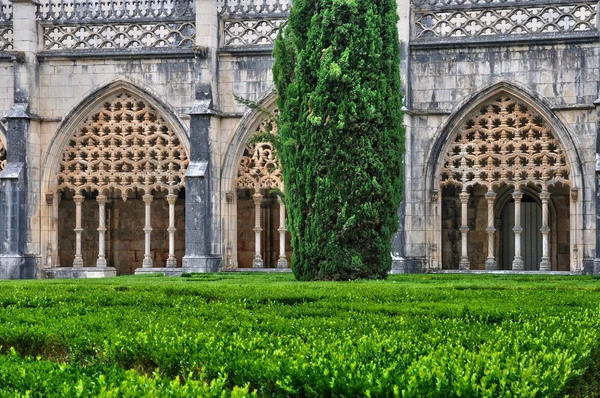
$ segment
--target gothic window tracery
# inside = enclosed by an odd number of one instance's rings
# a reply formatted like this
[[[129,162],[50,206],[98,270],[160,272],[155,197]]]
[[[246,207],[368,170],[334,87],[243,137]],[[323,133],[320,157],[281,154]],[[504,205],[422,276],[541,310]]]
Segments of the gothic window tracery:
[[[96,191],[100,193],[110,190],[120,193],[124,201],[130,192],[141,190],[148,194],[153,190],[174,194],[184,186],[184,175],[189,162],[184,148],[175,133],[153,107],[143,100],[131,94],[123,92],[108,100],[80,124],[64,151],[58,175],[58,190],[69,189],[77,193]]]
[[[258,191],[261,189],[272,189],[276,188],[283,191],[283,178],[279,161],[274,152],[272,144],[267,142],[261,142],[248,144],[245,149],[244,154],[240,160],[238,167],[238,173],[236,183],[236,189],[251,189]],[[271,121],[263,121],[257,129],[255,134],[267,132],[277,133],[277,128],[275,122]]]
[[[6,149],[2,141],[0,139],[0,172],[5,168],[6,164]]]
[[[569,185],[569,171],[563,149],[540,115],[524,104],[507,95],[501,95],[483,104],[467,118],[445,155],[441,176],[441,186],[457,185],[464,189],[478,184],[487,187],[490,191],[502,184],[518,187],[532,183],[541,187],[562,183]]]

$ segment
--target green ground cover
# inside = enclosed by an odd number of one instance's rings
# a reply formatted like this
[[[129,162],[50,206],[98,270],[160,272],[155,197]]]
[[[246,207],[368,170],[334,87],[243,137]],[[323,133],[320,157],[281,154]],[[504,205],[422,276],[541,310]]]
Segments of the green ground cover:
[[[589,277],[437,275],[392,276],[386,281],[324,282],[296,283],[292,275],[212,274],[185,278],[127,277],[100,280],[0,281],[0,397],[104,396],[111,397],[162,396],[372,396],[437,397],[470,396],[535,396],[592,395],[596,392],[581,387],[599,368],[593,364],[600,343],[600,280]]]

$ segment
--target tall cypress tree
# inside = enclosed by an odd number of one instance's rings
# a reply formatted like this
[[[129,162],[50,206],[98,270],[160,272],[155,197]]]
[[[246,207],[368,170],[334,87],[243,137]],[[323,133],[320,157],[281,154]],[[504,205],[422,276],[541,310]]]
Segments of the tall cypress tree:
[[[294,253],[291,267],[299,280],[325,279],[340,280],[358,278],[385,278],[391,267],[391,234],[397,230],[397,214],[402,188],[402,161],[404,137],[402,123],[396,2],[392,0],[294,0],[287,27],[276,41],[274,77],[279,96],[280,115],[278,129],[281,140],[280,155],[284,177],[289,227]]]

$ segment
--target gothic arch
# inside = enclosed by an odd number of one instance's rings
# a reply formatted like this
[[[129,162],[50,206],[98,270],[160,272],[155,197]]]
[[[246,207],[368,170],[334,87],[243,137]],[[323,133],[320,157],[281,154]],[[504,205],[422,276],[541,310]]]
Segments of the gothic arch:
[[[183,242],[183,224],[176,228],[176,223],[183,218],[183,206],[178,199],[184,196],[179,192],[185,185],[185,174],[189,160],[189,144],[185,130],[173,112],[146,92],[125,81],[117,81],[97,90],[71,111],[60,126],[50,144],[45,156],[44,183],[47,205],[45,209],[49,231],[44,238],[48,259],[45,264],[70,265],[67,258],[74,258],[73,267],[93,266],[107,267],[106,246],[112,241],[113,232],[120,242],[119,234],[131,235],[131,252],[141,251],[139,240],[144,240],[143,263],[137,253],[132,260],[123,260],[128,248],[119,248],[113,259],[123,265],[122,273],[134,272],[126,262],[152,268],[154,257],[160,266],[175,267],[178,261],[175,256],[175,234],[179,243]],[[121,214],[120,221],[110,224],[105,214],[112,207],[116,215]],[[155,235],[159,234],[156,246],[151,242],[152,220],[158,223],[159,229],[154,225]],[[75,231],[75,236],[66,238],[60,232]],[[59,259],[59,247],[65,247],[64,254]],[[131,232],[126,231],[132,216]],[[126,205],[117,202],[134,201]],[[73,209],[64,207],[71,202]],[[168,259],[166,245],[162,243],[168,241]],[[64,227],[73,220],[74,225]],[[84,239],[89,251],[82,243]]]
[[[466,213],[471,193],[476,186],[486,187],[488,191],[486,198],[489,209],[493,208],[497,190],[507,186],[514,187],[518,197],[519,187],[536,186],[541,189],[540,195],[543,209],[548,214],[549,196],[548,187],[555,185],[571,187],[561,194],[571,199],[566,208],[569,213],[571,252],[569,257],[571,271],[581,269],[581,259],[578,253],[582,236],[582,199],[584,186],[581,157],[570,133],[544,101],[508,83],[500,83],[488,88],[462,104],[458,109],[443,125],[434,141],[425,166],[425,173],[427,177],[427,217],[430,230],[428,241],[430,247],[442,247],[442,217],[439,209],[442,199],[440,193],[442,187],[452,185],[461,187],[461,214]],[[489,247],[493,253],[494,231],[494,210],[488,216]],[[467,250],[464,244],[461,253],[461,267],[468,267]],[[461,229],[462,241],[467,241],[466,235],[469,229],[463,217]],[[494,267],[492,254],[488,254],[490,270]],[[548,232],[542,232],[543,238],[548,241]],[[546,248],[544,258],[550,258]],[[436,269],[442,264],[433,264]],[[542,270],[548,266],[546,261]]]
[[[63,152],[73,135],[86,117],[107,100],[120,93],[129,93],[141,99],[154,108],[176,135],[189,157],[189,140],[185,128],[173,110],[146,89],[143,89],[125,79],[118,79],[90,93],[64,117],[52,138],[43,156],[44,169],[43,174],[43,180],[46,194],[56,189],[55,176],[59,169]]]
[[[276,133],[276,126],[273,122],[269,125],[262,110],[252,109],[247,112],[238,125],[225,155],[221,177],[223,187],[228,193],[223,205],[223,212],[225,219],[225,237],[226,247],[224,260],[227,267],[251,266],[258,268],[273,266],[284,268],[288,266],[286,253],[292,249],[287,248],[285,222],[285,205],[271,190],[284,191],[283,178],[278,160],[275,155],[271,144],[267,142],[248,144],[249,137],[267,129]],[[272,91],[259,102],[263,109],[276,113],[276,95]]]

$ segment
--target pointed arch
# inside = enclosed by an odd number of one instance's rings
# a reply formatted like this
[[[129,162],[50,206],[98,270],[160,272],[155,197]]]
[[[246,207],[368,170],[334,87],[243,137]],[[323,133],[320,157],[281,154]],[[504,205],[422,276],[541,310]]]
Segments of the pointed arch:
[[[43,155],[43,162],[44,168],[43,179],[46,192],[54,192],[58,186],[57,177],[65,150],[79,129],[84,125],[87,118],[92,117],[102,108],[104,104],[117,96],[125,94],[138,98],[155,110],[156,115],[164,120],[165,124],[180,142],[186,157],[189,157],[189,139],[184,126],[171,108],[144,89],[140,88],[127,80],[119,79],[100,88],[87,95],[83,101],[72,109],[63,119],[50,141],[49,145]]]
[[[240,160],[244,155],[248,139],[259,130],[261,122],[263,122],[264,116],[263,112],[258,109],[249,109],[240,121],[230,142],[224,158],[221,178],[227,191],[235,191],[236,187],[236,183],[238,176],[238,168]],[[276,108],[277,94],[273,91],[265,95],[261,100],[257,101],[262,108],[272,111]]]
[[[544,99],[526,89],[507,82],[500,82],[489,87],[462,102],[438,131],[430,150],[427,159],[425,172],[429,191],[438,191],[445,156],[452,145],[453,139],[459,132],[462,126],[467,120],[469,116],[477,112],[479,107],[491,101],[496,97],[504,95],[522,104],[539,116],[563,150],[569,172],[569,176],[572,186],[584,190],[583,177],[583,164],[582,157],[570,131],[551,109]]]

